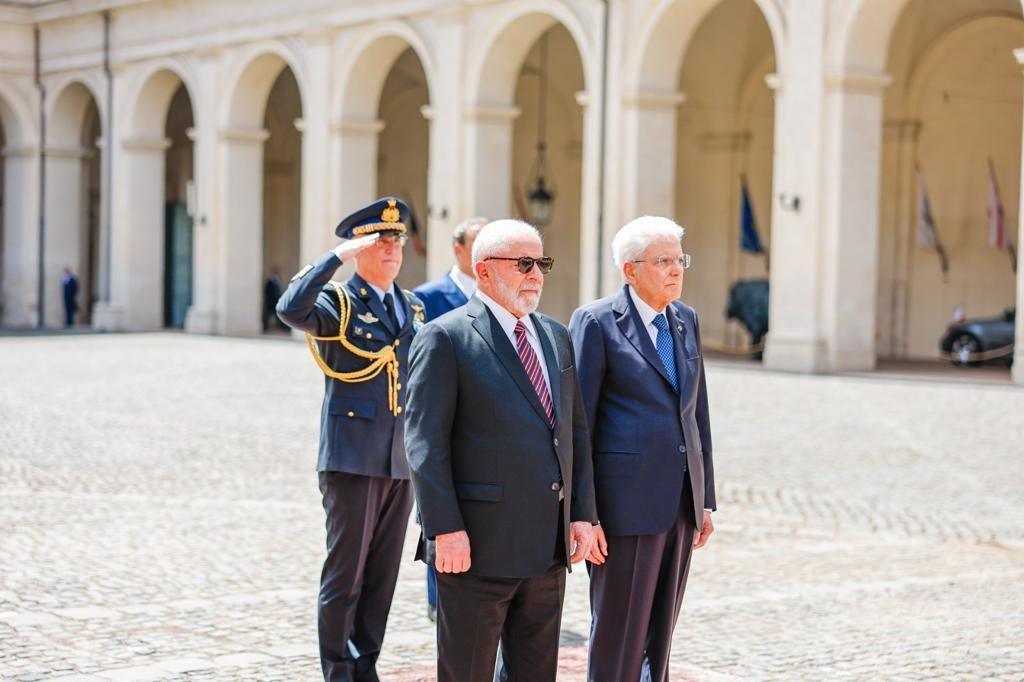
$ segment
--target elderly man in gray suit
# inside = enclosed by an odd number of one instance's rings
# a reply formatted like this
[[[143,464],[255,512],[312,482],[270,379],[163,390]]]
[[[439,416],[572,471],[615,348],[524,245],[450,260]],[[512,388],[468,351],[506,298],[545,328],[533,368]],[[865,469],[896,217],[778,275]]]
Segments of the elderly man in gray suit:
[[[682,252],[683,228],[666,218],[642,216],[623,227],[612,241],[613,258],[627,281],[620,292],[577,309],[569,325],[580,368],[579,376],[592,442],[599,520],[597,549],[592,553],[591,588],[592,621],[588,679],[594,682],[667,681],[672,636],[681,606],[693,549],[703,546],[712,532],[711,512],[715,507],[711,433],[697,312],[678,300],[690,256]]]
[[[467,305],[426,324],[411,344],[406,445],[423,530],[417,556],[434,565],[438,573],[438,680],[470,682],[492,680],[499,638],[508,680],[555,680],[566,568],[591,553],[596,515],[588,436],[568,329],[551,318],[534,313],[553,259],[544,256],[540,236],[534,228],[516,220],[499,220],[482,228],[473,246],[473,265],[479,289]]]

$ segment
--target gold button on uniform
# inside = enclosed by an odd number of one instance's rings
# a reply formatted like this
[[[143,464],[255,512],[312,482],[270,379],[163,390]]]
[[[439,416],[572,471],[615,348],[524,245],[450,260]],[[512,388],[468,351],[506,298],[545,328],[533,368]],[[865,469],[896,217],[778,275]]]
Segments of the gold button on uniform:
[[[350,418],[355,416],[355,414],[353,411],[349,411],[347,414],[348,418],[349,416]]]
[[[367,332],[366,337],[368,339],[372,339],[373,337],[372,333]]]
[[[402,413],[403,409],[400,405],[396,409],[396,414],[398,414]]]

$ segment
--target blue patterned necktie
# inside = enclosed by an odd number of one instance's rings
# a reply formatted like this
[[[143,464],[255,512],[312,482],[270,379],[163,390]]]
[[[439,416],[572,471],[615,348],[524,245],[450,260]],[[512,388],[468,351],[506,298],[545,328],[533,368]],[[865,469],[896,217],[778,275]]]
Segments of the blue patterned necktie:
[[[656,349],[662,363],[667,373],[673,388],[678,392],[679,389],[678,384],[674,351],[671,335],[668,330],[668,325],[667,320],[664,314],[659,314],[653,320],[653,324],[657,328],[656,345]]]

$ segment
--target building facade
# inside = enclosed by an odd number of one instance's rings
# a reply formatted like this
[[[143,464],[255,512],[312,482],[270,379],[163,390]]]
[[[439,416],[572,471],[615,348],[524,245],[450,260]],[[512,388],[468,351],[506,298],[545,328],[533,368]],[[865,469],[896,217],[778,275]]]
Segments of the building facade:
[[[669,215],[687,227],[684,249],[694,254],[683,297],[699,310],[708,346],[742,346],[746,335],[723,315],[731,283],[745,278],[770,280],[770,329],[764,357],[768,367],[805,372],[871,369],[879,358],[935,357],[940,334],[958,306],[969,316],[996,314],[1024,297],[1024,275],[1012,268],[1010,250],[990,246],[986,207],[995,181],[1011,244],[1024,237],[1019,215],[1024,88],[1024,17],[1020,0],[810,0],[382,0],[378,2],[234,0],[28,0],[0,4],[0,201],[0,323],[11,328],[62,324],[60,277],[66,265],[80,275],[81,322],[106,330],[184,329],[195,333],[252,334],[261,331],[262,283],[275,270],[285,279],[334,243],[333,226],[346,212],[384,193],[406,197],[419,218],[419,248],[408,248],[401,283],[409,287],[450,268],[450,229],[468,215],[525,216],[542,142],[545,178],[555,193],[545,247],[557,262],[546,286],[543,308],[565,321],[575,307],[622,285],[607,248],[615,229],[640,213]],[[766,253],[752,254],[739,248],[744,192]],[[919,235],[923,186],[946,260]],[[1024,385],[1024,315],[1017,311],[1014,378]]]

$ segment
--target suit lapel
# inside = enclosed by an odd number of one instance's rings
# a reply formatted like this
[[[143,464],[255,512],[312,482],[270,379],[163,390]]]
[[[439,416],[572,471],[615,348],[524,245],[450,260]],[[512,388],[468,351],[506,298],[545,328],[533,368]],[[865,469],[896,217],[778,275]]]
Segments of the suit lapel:
[[[693,378],[689,373],[686,361],[685,344],[687,332],[686,325],[675,306],[670,304],[666,309],[670,326],[670,332],[672,336],[676,363],[677,375],[679,385],[680,402],[684,400],[683,396],[688,395],[689,385]]]
[[[546,325],[542,324],[537,315],[531,314],[531,319],[539,338],[545,361],[547,367],[548,381],[556,423],[558,419],[558,407],[560,403],[560,370],[556,352],[554,338]]]
[[[474,297],[467,305],[466,310],[469,317],[474,318],[472,325],[488,345],[499,360],[510,377],[539,416],[546,422],[547,416],[513,345],[498,322],[479,298]]]
[[[616,322],[623,334],[636,349],[663,378],[671,388],[671,382],[667,373],[647,332],[643,327],[642,321],[630,298],[627,285],[621,290],[613,307],[617,314]]]

